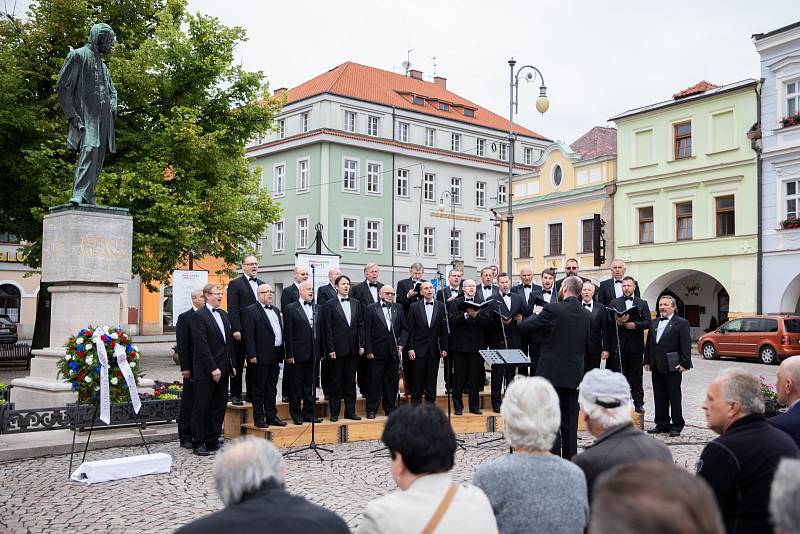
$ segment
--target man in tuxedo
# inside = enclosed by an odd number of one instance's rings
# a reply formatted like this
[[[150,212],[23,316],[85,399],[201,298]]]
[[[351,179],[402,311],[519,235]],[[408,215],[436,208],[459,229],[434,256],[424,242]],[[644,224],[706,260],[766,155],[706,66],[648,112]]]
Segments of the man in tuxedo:
[[[192,414],[194,379],[192,375],[193,349],[191,326],[191,319],[195,312],[205,304],[202,287],[191,291],[192,307],[179,315],[176,324],[176,341],[180,367],[183,380],[183,388],[180,401],[180,408],[178,420],[178,433],[181,446],[188,449],[192,448],[191,418]]]
[[[410,305],[422,299],[420,292],[414,290],[417,284],[423,282],[424,268],[420,262],[414,262],[410,268],[410,277],[399,281],[397,285],[397,301],[403,308],[407,315]]]
[[[690,330],[688,320],[675,315],[676,303],[672,296],[664,295],[658,299],[659,317],[651,321],[648,332],[647,347],[647,359],[644,368],[651,372],[655,411],[655,427],[648,430],[648,434],[667,433],[672,437],[679,436],[685,424],[682,414],[681,397],[681,388],[682,374],[692,367]]]
[[[780,404],[787,407],[786,412],[769,418],[768,422],[791,436],[800,447],[800,356],[792,356],[782,361],[777,371],[776,384],[776,391]]]
[[[533,304],[535,299],[541,299],[547,303],[553,302],[557,302],[558,298],[554,287],[555,283],[554,270],[546,268],[541,273],[541,277],[542,285],[532,288],[526,317],[540,313],[542,308]],[[529,376],[535,376],[536,368],[539,358],[541,350],[542,334],[539,332],[527,332],[522,334],[524,342],[527,341],[528,354],[531,360],[531,366],[528,370]]]
[[[375,419],[378,408],[382,405],[386,416],[397,408],[397,403],[400,366],[403,348],[407,342],[408,332],[405,316],[400,305],[392,302],[395,295],[394,287],[383,285],[380,291],[380,302],[366,308],[364,321],[365,329],[365,349],[368,366],[368,391],[366,403],[367,419]]]
[[[254,422],[257,427],[265,428],[269,425],[286,426],[286,422],[278,418],[276,404],[278,373],[280,362],[283,358],[283,329],[281,312],[273,305],[274,289],[268,284],[263,284],[258,287],[257,294],[258,302],[246,308],[243,337],[249,372],[253,372],[251,400],[253,404],[253,412]]]
[[[540,285],[533,283],[533,273],[531,267],[521,267],[519,275],[520,279],[520,283],[512,287],[511,292],[521,295],[524,299],[525,305],[528,311],[527,316],[532,312],[533,306],[532,301],[535,296],[537,291],[541,291],[542,287]]]
[[[233,344],[232,329],[226,312],[220,308],[223,293],[220,285],[207,283],[202,290],[206,303],[191,316],[191,327],[193,350],[192,370],[194,377],[194,394],[191,426],[193,434],[192,441],[194,455],[207,456],[218,449],[227,402],[227,380],[229,371],[235,372],[231,359],[233,354]]]
[[[622,281],[626,272],[626,267],[624,261],[620,259],[614,259],[611,264],[611,278],[600,283],[597,301],[606,306],[613,300],[622,296]],[[634,297],[640,298],[640,294],[638,284],[635,284]]]
[[[451,268],[448,274],[448,284],[437,292],[436,299],[448,303],[450,302],[462,294],[461,281],[463,274],[459,269]]]
[[[299,300],[299,285],[303,282],[307,280],[309,275],[308,270],[305,266],[296,265],[293,271],[292,275],[294,283],[284,288],[281,294],[281,310],[285,313],[286,309],[288,305]],[[289,399],[288,386],[288,381],[286,380],[285,363],[284,364],[284,378],[282,382],[282,400],[287,403]]]
[[[536,374],[549,380],[558,393],[561,416],[560,430],[556,437],[552,452],[570,460],[577,452],[578,400],[578,386],[582,380],[587,339],[590,331],[590,317],[581,305],[579,298],[582,286],[582,279],[572,276],[566,278],[562,284],[563,301],[549,303],[539,313],[524,320],[521,326],[523,332],[541,332],[543,337],[541,354],[537,367]]]
[[[565,277],[556,281],[555,284],[555,290],[557,295],[561,294],[560,290],[563,280],[567,277],[572,276],[576,276],[580,278],[584,282],[589,282],[589,279],[579,275],[579,267],[578,260],[574,258],[568,258],[565,263]]]
[[[350,292],[350,297],[359,301],[364,309],[374,304],[379,302],[379,292],[383,284],[378,281],[379,273],[379,267],[377,263],[368,263],[364,268],[365,281],[351,287]],[[368,375],[366,358],[362,356],[358,358],[357,369],[357,384],[359,392],[362,397],[366,397],[368,388],[367,385]]]
[[[499,295],[499,288],[493,284],[494,275],[491,267],[486,267],[480,270],[481,285],[477,289],[475,298],[476,298],[478,302],[483,302],[490,299],[495,296]]]
[[[608,325],[607,327],[608,316],[605,308],[594,300],[596,286],[590,281],[584,281],[582,285],[581,296],[581,305],[590,315],[591,321],[590,326],[590,330],[587,342],[585,358],[584,373],[600,367],[602,361],[606,361],[608,367],[609,362],[607,357],[609,356],[607,335]]]
[[[295,425],[300,425],[304,422],[311,422],[313,417],[316,423],[322,422],[314,413],[315,395],[314,372],[317,355],[315,348],[319,347],[319,339],[314,337],[314,322],[319,320],[313,302],[313,283],[307,280],[299,284],[300,299],[287,305],[283,312],[285,357],[284,380],[288,380],[290,415]]]
[[[245,351],[242,342],[242,326],[244,318],[245,308],[257,302],[256,295],[257,287],[264,283],[256,277],[258,270],[258,261],[255,256],[249,255],[243,259],[242,266],[243,274],[230,282],[227,289],[227,295],[228,315],[230,319],[234,344],[234,363],[236,372],[230,376],[230,393],[233,405],[242,405],[242,376],[244,371]],[[248,396],[252,390],[252,386],[250,382],[250,374],[248,371],[246,381]]]
[[[330,420],[335,423],[339,418],[341,398],[345,398],[344,418],[354,420],[361,420],[355,411],[357,358],[364,354],[364,324],[363,309],[357,300],[350,298],[350,278],[341,274],[335,281],[338,297],[329,301],[322,308],[325,352],[328,360],[330,399],[329,397]]]
[[[631,277],[625,276],[622,283],[623,296],[612,300],[608,306],[622,312],[636,307],[638,313],[638,318],[632,321],[629,313],[618,317],[611,314],[610,330],[608,337],[612,354],[611,358],[616,358],[615,366],[621,364],[622,371],[630,384],[635,410],[640,413],[644,413],[644,394],[642,386],[644,347],[644,331],[650,327],[650,311],[647,301],[634,296],[636,281]]]
[[[430,403],[434,403],[436,399],[436,393],[440,354],[446,357],[448,345],[448,339],[445,321],[447,311],[445,305],[434,300],[433,285],[429,282],[423,282],[420,289],[423,298],[410,306],[408,317],[408,326],[407,355],[408,365],[405,370],[406,374],[412,376],[411,387],[411,400],[413,405],[420,405],[424,393],[425,400]]]
[[[317,297],[316,301],[319,306],[323,306],[327,301],[332,300],[337,296],[337,292],[335,284],[336,279],[343,273],[337,268],[331,268],[328,272],[328,276],[329,284],[320,287],[317,291]]]
[[[480,312],[485,325],[488,345],[492,349],[522,349],[522,336],[518,325],[525,312],[525,305],[522,296],[510,292],[510,276],[506,273],[501,273],[498,277],[498,295],[493,298],[495,303]],[[504,389],[513,379],[517,371],[516,366],[493,366],[491,370],[491,399],[493,410],[499,414],[502,401],[501,397]]]
[[[468,279],[463,282],[463,294],[448,303],[448,309],[451,325],[451,334],[449,342],[449,358],[452,362],[453,388],[453,405],[455,415],[462,415],[464,407],[463,401],[464,385],[470,383],[468,402],[470,413],[481,414],[480,393],[483,382],[484,362],[478,351],[485,349],[487,345],[484,329],[484,318],[478,310],[474,310],[468,307],[465,312],[459,309],[459,305],[464,302],[475,302],[476,284],[474,280]]]

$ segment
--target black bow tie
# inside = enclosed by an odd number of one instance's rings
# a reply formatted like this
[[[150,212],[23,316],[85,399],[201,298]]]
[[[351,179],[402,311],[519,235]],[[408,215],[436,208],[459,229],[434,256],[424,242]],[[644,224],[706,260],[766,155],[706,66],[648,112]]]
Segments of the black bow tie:
[[[266,310],[271,310],[273,307],[270,305],[265,305],[264,308]]]
[[[626,297],[625,300],[627,303],[628,301],[633,302],[633,297]]]
[[[523,289],[530,289],[533,287],[529,284],[523,284]]]
[[[303,304],[306,306],[312,306],[312,303],[307,301],[303,301]]]
[[[427,305],[433,306],[434,304],[435,303],[431,301],[429,302],[425,302],[426,306]]]
[[[350,300],[350,298],[341,298],[340,301],[343,302],[349,302]]]
[[[257,282],[257,278],[251,277],[253,278],[248,278],[249,282]]]
[[[486,290],[492,290],[492,286],[483,286],[483,289]]]
[[[665,317],[661,316],[660,318],[659,316],[659,321],[668,321],[669,319],[669,317]]]
[[[459,291],[459,289],[457,288],[453,289],[455,288],[450,288],[450,291],[453,293],[458,293]]]
[[[387,304],[385,303],[381,305],[381,307],[386,308],[391,308],[391,304]]]
[[[583,303],[583,306],[587,308],[591,308],[592,304],[590,303]]]
[[[622,282],[622,280],[614,280],[614,283],[621,284]]]
[[[465,299],[466,302],[471,302],[469,303],[473,302],[473,299],[469,298],[471,299]]]
[[[377,283],[368,283],[369,287],[373,287],[377,288]]]
[[[549,294],[547,295],[551,294],[551,290],[543,290],[542,293],[545,294]]]
[[[220,313],[220,308],[212,308],[212,312],[216,313]]]

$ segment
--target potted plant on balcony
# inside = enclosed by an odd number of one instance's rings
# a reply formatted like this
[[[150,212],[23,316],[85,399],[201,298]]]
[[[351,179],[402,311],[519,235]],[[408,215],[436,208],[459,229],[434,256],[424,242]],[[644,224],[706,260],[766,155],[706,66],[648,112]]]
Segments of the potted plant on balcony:
[[[780,225],[782,229],[793,229],[800,228],[800,220],[794,215],[790,215],[786,220],[781,221]]]
[[[800,125],[800,111],[799,111],[785,117],[781,121],[782,127],[788,127],[798,125]]]

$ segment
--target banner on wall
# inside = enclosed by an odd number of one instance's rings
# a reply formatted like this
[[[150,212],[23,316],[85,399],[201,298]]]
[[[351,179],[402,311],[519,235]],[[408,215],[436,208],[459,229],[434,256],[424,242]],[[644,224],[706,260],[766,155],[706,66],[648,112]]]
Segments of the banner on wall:
[[[315,290],[315,296],[318,289],[328,283],[328,271],[333,268],[339,269],[339,263],[340,257],[337,255],[315,254],[308,254],[298,253],[296,256],[296,266],[305,266],[309,272],[309,279],[313,282]],[[314,268],[312,271],[312,265]]]
[[[195,289],[202,289],[204,285],[208,283],[208,271],[202,270],[174,270],[172,276],[172,326],[175,326],[179,315],[192,307],[191,296],[191,292]]]

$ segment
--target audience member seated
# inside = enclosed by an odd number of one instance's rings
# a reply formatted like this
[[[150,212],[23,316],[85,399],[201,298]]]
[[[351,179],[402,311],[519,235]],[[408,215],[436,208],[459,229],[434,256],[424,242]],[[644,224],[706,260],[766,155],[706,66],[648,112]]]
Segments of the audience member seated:
[[[302,533],[327,534],[349,534],[349,529],[344,520],[333,512],[309,502],[305,498],[286,493],[283,480],[283,457],[272,443],[264,439],[245,437],[234,441],[218,454],[214,464],[213,473],[217,493],[224,504],[224,509],[186,525],[178,532],[195,534],[228,532],[236,534],[274,532],[283,534]]]
[[[788,408],[786,412],[775,416],[769,419],[769,423],[790,435],[798,446],[800,446],[800,356],[792,356],[782,362],[777,372],[776,389],[779,402]]]
[[[588,530],[589,534],[720,534],[724,532],[723,523],[712,492],[708,485],[703,479],[693,476],[684,469],[664,462],[648,461],[620,465],[599,476],[594,487],[591,504],[592,512]]]
[[[697,474],[708,482],[713,490],[728,532],[739,534],[768,534],[773,532],[769,517],[768,506],[773,475],[781,459],[786,457],[796,458],[799,453],[797,445],[786,433],[770,425],[764,416],[764,403],[759,379],[742,369],[731,369],[724,372],[709,385],[703,405],[708,427],[721,435],[706,445],[701,454],[697,467]]]
[[[769,509],[776,534],[800,534],[800,460],[788,459],[782,459],[776,471],[772,483]]]
[[[494,511],[500,533],[553,534],[565,533],[582,534],[587,523],[589,514],[585,477],[580,469],[569,461],[553,455],[550,451],[561,423],[558,397],[550,382],[543,378],[517,376],[507,389],[501,408],[505,439],[515,451],[511,454],[479,467],[474,474],[474,483],[486,493]]]
[[[631,416],[632,402],[629,385],[624,375],[607,369],[593,369],[585,375],[579,387],[578,401],[583,413],[587,429],[596,439],[594,444],[586,448],[584,452],[573,457],[572,461],[583,470],[586,480],[590,501],[594,482],[599,475],[617,465],[649,460],[657,460],[672,464],[672,456],[668,448],[662,441],[653,438],[632,426]]]
[[[436,405],[425,404],[418,406],[404,406],[390,414],[381,437],[391,456],[391,474],[399,490],[374,500],[367,505],[363,518],[356,531],[362,533],[418,534],[422,532],[434,532],[438,534],[497,534],[497,525],[488,499],[481,490],[468,483],[455,484],[448,474],[454,464],[456,438],[444,413]]]

